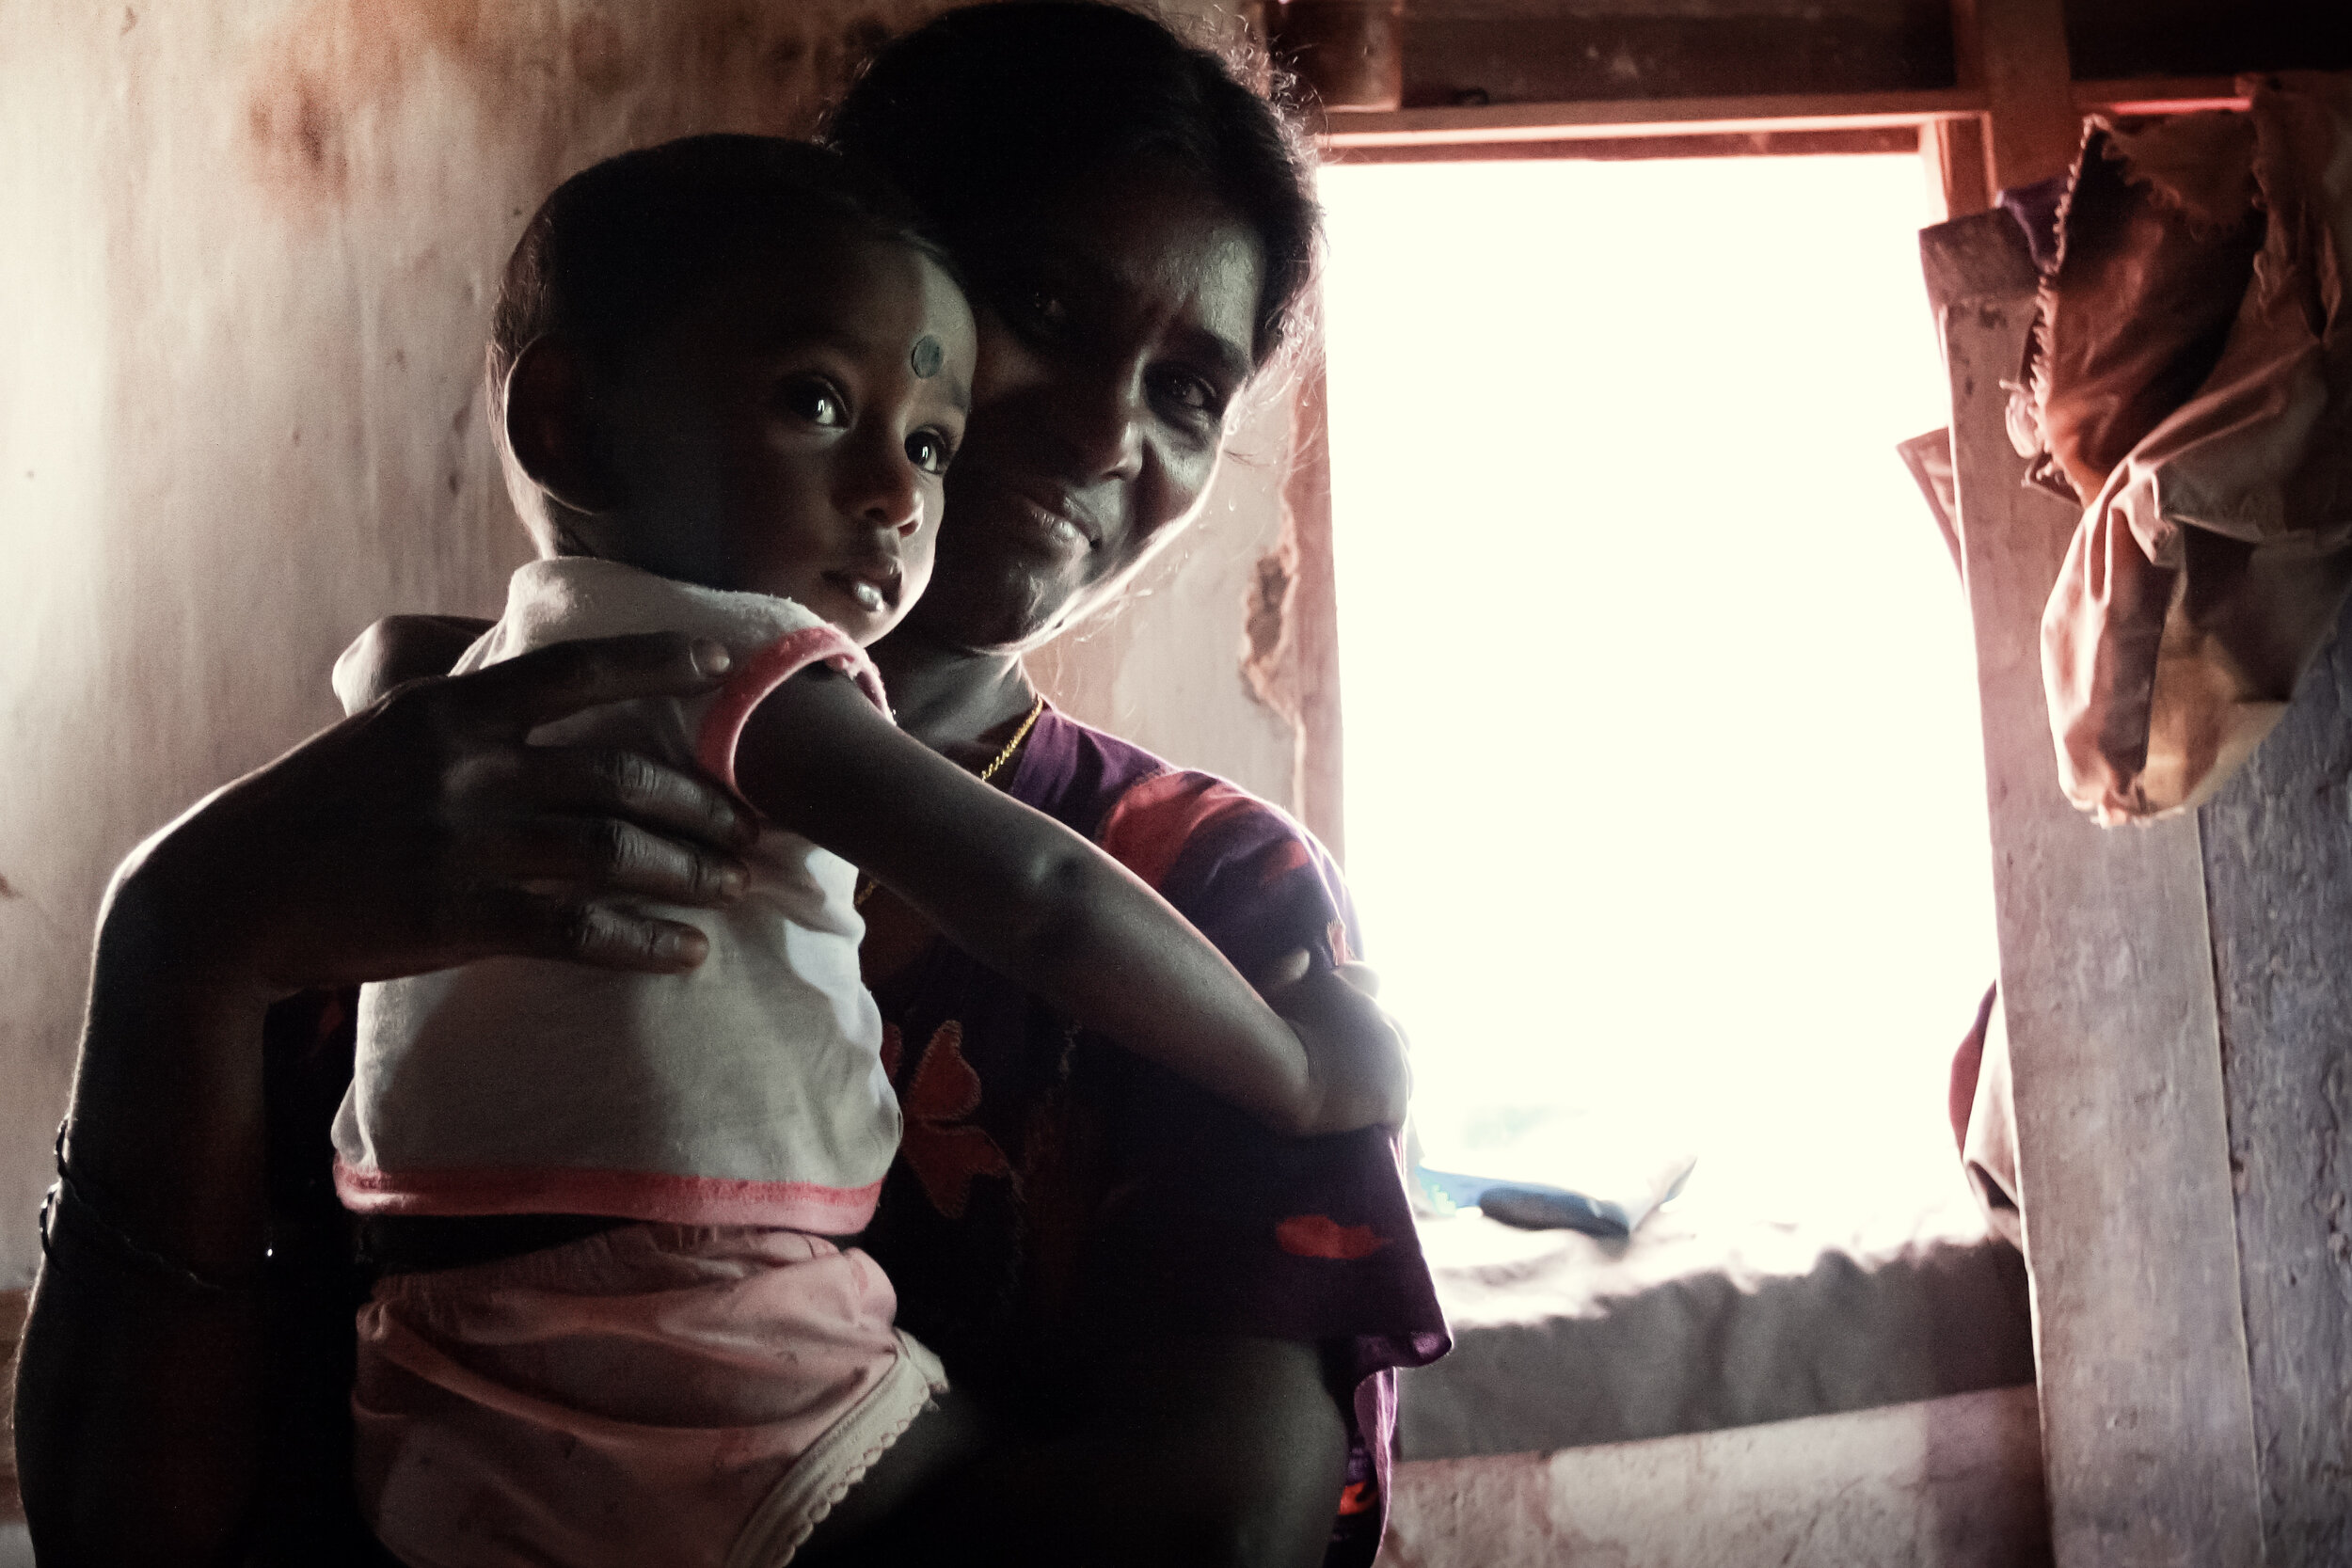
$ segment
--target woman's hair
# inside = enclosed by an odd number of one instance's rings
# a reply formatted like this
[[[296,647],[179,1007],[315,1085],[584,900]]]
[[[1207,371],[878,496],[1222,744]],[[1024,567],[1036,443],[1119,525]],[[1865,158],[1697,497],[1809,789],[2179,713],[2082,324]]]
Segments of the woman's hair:
[[[526,228],[508,261],[493,316],[488,365],[493,399],[502,399],[507,372],[528,343],[546,333],[563,333],[596,357],[642,339],[707,287],[767,245],[805,244],[816,231],[846,232],[914,246],[947,267],[946,252],[926,231],[914,204],[885,179],[824,148],[768,136],[715,134],[689,137],[608,158],[570,177],[547,198]]]
[[[1312,157],[1300,128],[1282,109],[1241,83],[1216,54],[1185,42],[1152,16],[1096,0],[1007,0],[950,11],[882,48],[828,119],[827,142],[886,173],[910,193],[984,292],[1003,241],[1037,216],[1040,205],[1080,178],[1145,162],[1194,178],[1248,224],[1262,241],[1267,268],[1254,325],[1254,352],[1262,365],[1279,347],[1314,267],[1319,217],[1311,188]]]

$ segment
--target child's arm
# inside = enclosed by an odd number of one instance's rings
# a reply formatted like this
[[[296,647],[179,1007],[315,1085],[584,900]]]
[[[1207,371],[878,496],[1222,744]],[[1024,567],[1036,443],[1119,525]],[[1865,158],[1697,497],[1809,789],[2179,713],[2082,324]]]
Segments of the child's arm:
[[[1159,1063],[1287,1133],[1324,1133],[1403,1120],[1406,1085],[1401,1044],[1391,1034],[1367,1056],[1347,1032],[1298,1031],[1275,1015],[1216,949],[1146,885],[1075,833],[986,784],[898,731],[846,679],[818,666],[787,679],[753,712],[737,747],[739,789],[759,811],[860,866],[922,912],[961,946],[1133,1052]]]

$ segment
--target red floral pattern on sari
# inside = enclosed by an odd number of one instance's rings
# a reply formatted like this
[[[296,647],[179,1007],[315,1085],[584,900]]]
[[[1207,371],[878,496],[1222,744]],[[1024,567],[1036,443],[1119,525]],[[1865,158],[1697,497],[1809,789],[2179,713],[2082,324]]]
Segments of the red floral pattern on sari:
[[[1390,1239],[1366,1226],[1343,1226],[1325,1214],[1311,1213],[1284,1218],[1275,1227],[1276,1243],[1285,1252],[1296,1257],[1354,1260],[1372,1256],[1390,1244]]]
[[[884,1069],[898,1089],[903,1119],[901,1156],[914,1173],[934,1209],[947,1219],[961,1218],[966,1210],[974,1179],[983,1176],[1009,1177],[1011,1168],[1002,1149],[985,1131],[968,1121],[980,1104],[982,1085],[977,1072],[962,1055],[962,1024],[951,1019],[937,1027],[907,1084],[899,1084],[904,1056],[904,1040],[897,1024],[884,1025],[882,1053]]]

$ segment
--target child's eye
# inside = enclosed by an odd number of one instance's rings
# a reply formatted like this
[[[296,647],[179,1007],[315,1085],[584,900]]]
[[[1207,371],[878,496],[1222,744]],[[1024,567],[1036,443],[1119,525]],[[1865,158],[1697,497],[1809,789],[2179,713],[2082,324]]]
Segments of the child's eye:
[[[786,382],[779,395],[780,404],[789,412],[812,424],[828,427],[843,426],[849,422],[846,401],[829,382],[818,377],[796,377]]]
[[[906,442],[907,456],[917,467],[931,474],[943,474],[952,459],[952,446],[947,437],[938,431],[927,429],[911,434]]]

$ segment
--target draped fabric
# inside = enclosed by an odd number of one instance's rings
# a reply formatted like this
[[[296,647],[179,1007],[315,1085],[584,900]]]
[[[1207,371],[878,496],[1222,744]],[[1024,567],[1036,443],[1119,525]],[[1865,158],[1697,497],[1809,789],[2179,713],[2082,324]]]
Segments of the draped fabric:
[[[1005,1409],[1046,1413],[1077,1367],[1072,1347],[1130,1335],[1241,1335],[1317,1344],[1351,1430],[1349,1468],[1326,1560],[1329,1568],[1369,1568],[1382,1539],[1393,1444],[1397,1370],[1435,1361],[1450,1342],[1411,1217],[1396,1138],[1378,1127],[1315,1139],[1279,1139],[1205,1092],[1072,1024],[1022,988],[944,942],[873,987],[885,1024],[883,1061],[901,1095],[906,1133],[864,1243],[898,1289],[900,1325],[944,1355],[959,1384]],[[1301,949],[1322,970],[1359,951],[1352,903],[1328,853],[1288,816],[1221,779],[1179,768],[1046,708],[1002,782],[1009,794],[1090,839],[1152,886],[1247,975]],[[1165,1483],[1139,1474],[1138,1497]]]
[[[2043,280],[2028,363],[2030,479],[2086,506],[2042,622],[2044,679],[2062,782],[2071,800],[2105,824],[2153,817],[2205,800],[2276,723],[2301,672],[2325,643],[2352,578],[2352,78],[2305,75],[2250,83],[2248,112],[2092,120],[2060,217],[2058,260]]]

